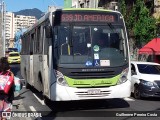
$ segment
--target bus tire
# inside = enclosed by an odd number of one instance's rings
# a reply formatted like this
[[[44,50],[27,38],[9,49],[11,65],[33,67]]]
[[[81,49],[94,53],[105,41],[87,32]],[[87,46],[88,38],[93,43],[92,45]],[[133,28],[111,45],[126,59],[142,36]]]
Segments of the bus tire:
[[[41,83],[42,87],[42,93],[44,102],[46,105],[49,104],[49,100],[48,99],[44,94],[44,87],[43,83]]]
[[[44,95],[44,86],[42,81],[42,93],[44,102],[46,105],[50,105],[51,104],[51,100],[47,97]]]
[[[26,89],[30,89],[30,86],[28,82],[27,81],[26,79],[25,83]]]
[[[41,73],[39,71],[38,78],[40,85],[40,92],[44,93],[44,88],[43,84],[42,77]]]
[[[43,96],[44,100],[44,102],[46,105],[50,105],[51,101],[50,99],[45,96]]]
[[[26,89],[30,89],[30,86],[28,82],[27,81],[27,74],[25,70],[25,83]]]
[[[141,94],[138,88],[138,85],[135,85],[134,88],[134,93],[133,94],[135,99],[141,99]]]

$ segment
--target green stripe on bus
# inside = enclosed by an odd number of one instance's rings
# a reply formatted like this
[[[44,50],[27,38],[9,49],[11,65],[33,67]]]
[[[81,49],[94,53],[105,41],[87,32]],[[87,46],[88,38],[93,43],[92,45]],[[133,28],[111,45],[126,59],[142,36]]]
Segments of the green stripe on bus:
[[[81,11],[92,11],[90,10],[95,11],[101,11],[110,12],[114,12],[119,13],[119,12],[111,10],[104,9],[100,9],[88,8],[65,8],[61,10],[66,10],[70,11],[74,10]]]
[[[65,77],[65,78],[67,82],[70,87],[97,87],[108,86],[112,86],[116,85],[120,77],[120,75],[118,75],[112,78],[108,78],[94,79],[73,79],[66,76]]]

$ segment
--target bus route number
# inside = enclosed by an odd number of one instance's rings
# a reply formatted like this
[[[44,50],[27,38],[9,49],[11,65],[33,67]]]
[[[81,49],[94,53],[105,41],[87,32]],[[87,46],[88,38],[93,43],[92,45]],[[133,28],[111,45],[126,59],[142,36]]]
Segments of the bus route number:
[[[96,15],[97,14],[93,15],[95,14],[89,15],[91,14],[62,14],[62,19],[61,17],[63,23],[64,22],[114,22],[115,20],[115,16],[113,15],[98,15],[100,14]]]

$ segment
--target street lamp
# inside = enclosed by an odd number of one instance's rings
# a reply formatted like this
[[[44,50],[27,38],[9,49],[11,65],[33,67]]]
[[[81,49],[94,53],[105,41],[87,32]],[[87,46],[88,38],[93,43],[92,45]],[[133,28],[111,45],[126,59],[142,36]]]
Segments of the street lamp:
[[[2,42],[1,47],[2,45],[2,53],[4,58],[5,54],[5,6],[4,1],[1,1],[0,5],[1,7],[1,17],[2,15],[1,20],[2,18],[1,25],[2,25],[1,28],[2,32],[1,30],[2,37],[1,35]]]

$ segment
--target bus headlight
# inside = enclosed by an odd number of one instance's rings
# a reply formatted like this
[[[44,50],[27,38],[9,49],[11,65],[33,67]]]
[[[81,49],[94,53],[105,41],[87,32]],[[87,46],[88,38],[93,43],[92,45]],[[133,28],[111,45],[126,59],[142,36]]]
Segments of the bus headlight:
[[[57,81],[58,84],[64,86],[68,86],[68,85],[62,73],[58,71],[56,71]]]
[[[118,82],[117,81],[117,85],[121,84],[127,81],[128,69],[127,67],[125,70],[123,70],[121,74]]]

